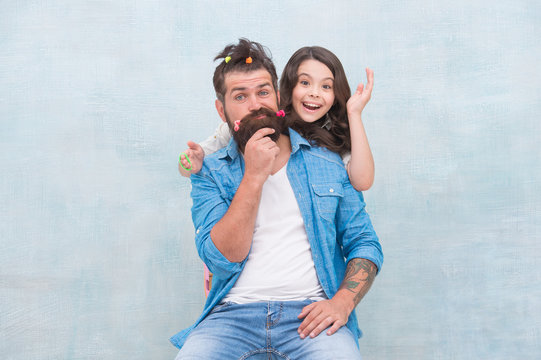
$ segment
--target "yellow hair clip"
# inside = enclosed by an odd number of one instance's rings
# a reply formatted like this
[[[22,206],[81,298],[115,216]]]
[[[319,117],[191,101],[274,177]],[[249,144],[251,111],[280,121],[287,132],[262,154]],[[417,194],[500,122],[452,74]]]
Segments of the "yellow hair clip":
[[[229,57],[228,55],[225,59],[225,63],[228,63],[231,59],[230,55]]]

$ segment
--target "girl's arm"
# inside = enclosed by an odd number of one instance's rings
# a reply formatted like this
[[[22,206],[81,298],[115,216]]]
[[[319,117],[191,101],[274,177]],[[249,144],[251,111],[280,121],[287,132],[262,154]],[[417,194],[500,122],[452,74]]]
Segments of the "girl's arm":
[[[374,72],[368,68],[366,69],[367,79],[366,89],[361,82],[358,86],[356,91],[347,102],[347,110],[350,129],[351,143],[351,158],[349,162],[346,166],[351,183],[356,190],[362,191],[368,190],[372,185],[374,180],[374,161],[363,124],[361,115],[364,108],[370,99],[373,87],[374,77]]]
[[[200,144],[204,152],[204,156],[209,155],[225,147],[229,142],[231,138],[231,134],[227,123],[222,121],[215,131],[215,133],[202,142]]]
[[[198,173],[202,166],[203,160],[205,155],[209,155],[226,146],[230,140],[231,136],[228,125],[223,121],[216,130],[214,134],[199,144],[191,141],[187,142],[188,148],[180,155],[178,168],[181,175],[188,178],[193,173]],[[188,156],[190,161],[189,163],[184,154]]]

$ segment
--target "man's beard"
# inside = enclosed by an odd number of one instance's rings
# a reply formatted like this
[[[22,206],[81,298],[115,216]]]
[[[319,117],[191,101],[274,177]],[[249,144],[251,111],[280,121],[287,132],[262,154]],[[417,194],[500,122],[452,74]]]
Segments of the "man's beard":
[[[266,128],[271,128],[275,130],[274,134],[267,135],[272,141],[276,142],[281,134],[289,135],[288,128],[288,123],[284,117],[277,116],[276,112],[268,108],[262,108],[258,110],[251,112],[242,119],[238,125],[238,130],[234,131],[235,124],[231,122],[229,118],[227,119],[232,135],[238,146],[240,151],[244,153],[246,144],[250,139],[259,129]],[[256,118],[264,114],[264,117],[260,119]]]

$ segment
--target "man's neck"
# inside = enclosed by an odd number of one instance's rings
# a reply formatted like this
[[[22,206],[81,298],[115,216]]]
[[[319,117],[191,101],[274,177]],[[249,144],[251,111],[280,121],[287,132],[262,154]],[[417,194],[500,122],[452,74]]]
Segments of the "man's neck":
[[[291,144],[289,136],[281,134],[279,138],[277,139],[276,144],[280,148],[280,152],[275,161],[271,174],[273,175],[279,171],[282,167],[286,165],[289,159],[291,152]]]

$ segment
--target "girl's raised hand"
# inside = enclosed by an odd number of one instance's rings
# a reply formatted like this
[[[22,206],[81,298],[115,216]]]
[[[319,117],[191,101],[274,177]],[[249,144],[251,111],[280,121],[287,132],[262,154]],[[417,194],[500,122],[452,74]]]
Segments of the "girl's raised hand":
[[[349,116],[356,114],[361,114],[364,108],[368,102],[370,100],[374,82],[374,73],[372,69],[366,68],[367,81],[366,88],[361,82],[358,86],[355,93],[353,94],[347,102],[347,111]]]
[[[200,145],[192,141],[187,141],[188,149],[186,149],[180,157],[178,167],[179,171],[182,176],[189,177],[193,173],[198,173],[201,169],[204,157],[204,151]],[[184,154],[188,155],[189,161],[188,160]]]

